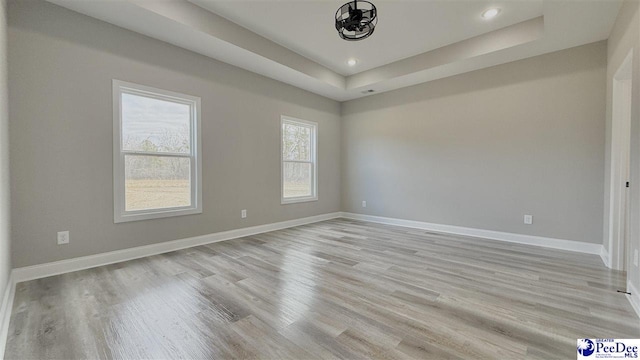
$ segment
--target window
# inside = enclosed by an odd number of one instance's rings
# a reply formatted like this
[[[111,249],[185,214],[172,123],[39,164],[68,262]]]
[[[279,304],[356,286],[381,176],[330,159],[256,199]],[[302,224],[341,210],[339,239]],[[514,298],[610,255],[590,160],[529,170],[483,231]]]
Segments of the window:
[[[200,143],[200,98],[125,82],[113,80],[114,125],[114,223],[191,214],[202,213]]]
[[[281,121],[282,172],[282,196],[281,203],[283,204],[318,200],[317,199],[317,123],[286,117],[282,116]]]

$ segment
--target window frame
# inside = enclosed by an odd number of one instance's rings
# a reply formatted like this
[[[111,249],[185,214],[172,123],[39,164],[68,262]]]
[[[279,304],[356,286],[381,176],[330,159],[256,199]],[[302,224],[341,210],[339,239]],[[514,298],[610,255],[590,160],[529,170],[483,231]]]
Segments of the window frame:
[[[318,160],[317,156],[318,150],[318,123],[311,121],[304,120],[284,115],[282,114],[280,124],[280,143],[281,187],[281,205],[318,201]],[[310,161],[286,160],[285,161],[283,152],[284,148],[284,130],[283,128],[286,123],[294,125],[311,127],[311,142]],[[300,163],[311,163],[312,174],[311,178],[312,184],[311,183],[312,195],[310,196],[302,196],[285,198],[284,194],[285,162]]]
[[[197,214],[202,213],[202,163],[200,154],[202,153],[201,134],[201,98],[171,91],[119,80],[112,79],[113,95],[113,144],[114,206],[114,223],[118,223],[179,216]],[[124,150],[122,143],[122,97],[124,93],[142,96],[150,98],[189,105],[191,109],[190,128],[190,153],[172,153],[137,151]],[[167,157],[177,157],[190,159],[190,167],[191,205],[176,207],[126,211],[125,166],[125,155],[137,155]]]

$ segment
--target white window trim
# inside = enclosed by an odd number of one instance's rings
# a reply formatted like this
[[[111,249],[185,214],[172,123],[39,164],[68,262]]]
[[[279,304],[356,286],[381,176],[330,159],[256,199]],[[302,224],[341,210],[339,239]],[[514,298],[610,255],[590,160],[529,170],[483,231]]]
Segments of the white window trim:
[[[318,201],[318,173],[317,169],[318,165],[317,157],[318,147],[318,123],[310,121],[299,119],[293,117],[282,115],[280,125],[280,147],[281,163],[280,161],[281,169],[281,205],[288,204]],[[286,123],[290,123],[294,124],[312,126],[311,143],[311,163],[313,164],[312,169],[312,196],[307,196],[284,198],[284,166],[285,160],[283,154],[283,125]]]
[[[165,90],[113,79],[113,163],[114,185],[114,223],[163,218],[202,213],[202,163],[200,154],[202,153],[201,135],[201,98]],[[191,152],[187,155],[191,160],[191,206],[145,210],[125,211],[125,166],[124,157],[125,153],[122,149],[121,119],[122,115],[121,96],[123,92],[143,95],[148,97],[177,102],[190,105],[192,110],[191,139]],[[184,154],[158,153],[159,156],[171,156],[188,157]],[[154,156],[147,152],[126,151],[126,155],[138,153]]]

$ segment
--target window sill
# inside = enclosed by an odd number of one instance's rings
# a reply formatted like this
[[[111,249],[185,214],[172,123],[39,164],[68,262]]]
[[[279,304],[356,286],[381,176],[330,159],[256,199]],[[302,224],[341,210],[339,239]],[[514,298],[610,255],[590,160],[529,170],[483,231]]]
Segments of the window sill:
[[[319,199],[316,197],[303,197],[305,198],[300,197],[298,198],[293,198],[285,199],[281,199],[281,205],[291,204],[300,203],[317,201]]]
[[[122,214],[115,214],[114,219],[114,223],[119,223],[137,221],[156,219],[188,215],[199,214],[203,213],[201,208],[186,208],[184,209],[168,209],[153,211],[136,213]]]

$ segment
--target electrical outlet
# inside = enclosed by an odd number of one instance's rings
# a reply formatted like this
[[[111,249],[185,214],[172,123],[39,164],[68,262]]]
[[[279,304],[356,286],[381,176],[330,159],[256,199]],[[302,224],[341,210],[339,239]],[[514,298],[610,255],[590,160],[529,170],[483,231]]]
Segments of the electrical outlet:
[[[365,208],[367,207],[367,202],[366,201],[362,201],[362,207]]]
[[[59,245],[68,244],[70,240],[70,238],[69,231],[62,231],[57,233],[57,244]]]
[[[241,210],[241,218],[243,218],[243,219],[247,217],[247,211],[248,210],[245,209]]]
[[[531,225],[533,222],[533,216],[531,215],[524,215],[524,224]]]
[[[634,251],[633,262],[636,267],[638,267],[638,262],[639,258],[638,260],[639,255],[638,253],[638,249],[635,249]]]

